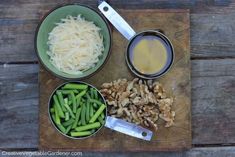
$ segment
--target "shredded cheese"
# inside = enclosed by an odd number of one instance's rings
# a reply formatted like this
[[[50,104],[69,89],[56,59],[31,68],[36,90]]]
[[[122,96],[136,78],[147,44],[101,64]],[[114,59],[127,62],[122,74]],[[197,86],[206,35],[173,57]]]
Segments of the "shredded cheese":
[[[80,74],[89,69],[95,66],[99,60],[99,56],[101,56],[104,50],[103,41],[103,37],[100,33],[100,28],[96,26],[93,22],[87,21],[79,15],[76,17],[68,16],[64,19],[61,19],[61,23],[56,23],[56,27],[49,33],[48,42],[49,49],[47,53],[50,57],[51,63],[59,70],[66,73],[71,74]]]

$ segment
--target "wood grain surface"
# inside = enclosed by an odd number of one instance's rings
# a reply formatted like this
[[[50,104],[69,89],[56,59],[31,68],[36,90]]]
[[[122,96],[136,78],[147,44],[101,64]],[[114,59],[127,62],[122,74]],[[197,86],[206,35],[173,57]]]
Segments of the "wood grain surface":
[[[161,29],[169,38],[173,44],[175,52],[175,61],[170,71],[162,77],[159,80],[171,96],[174,97],[174,102],[173,109],[176,113],[175,125],[169,128],[165,128],[163,124],[159,124],[159,130],[154,133],[153,139],[149,142],[144,141],[109,130],[105,128],[95,135],[94,137],[82,140],[71,140],[61,135],[54,129],[49,120],[47,111],[49,109],[47,104],[49,97],[55,88],[61,81],[50,74],[42,68],[40,70],[39,77],[40,101],[39,105],[40,109],[39,116],[40,120],[39,125],[40,126],[39,135],[40,149],[61,149],[76,150],[99,151],[155,151],[178,150],[190,148],[192,139],[191,134],[191,82],[190,76],[191,72],[190,57],[190,48],[189,41],[190,37],[189,32],[189,10],[119,10],[119,12],[137,32],[149,29]],[[120,33],[114,30],[113,35],[112,51],[109,59],[105,66],[96,74],[90,78],[85,80],[99,88],[102,83],[112,81],[121,78],[133,79],[133,76],[127,67],[124,54],[128,43]]]
[[[235,90],[234,80],[235,74],[235,59],[219,59],[217,60],[192,60],[192,130],[193,140],[192,142],[194,146],[217,145],[227,145],[235,143],[235,114],[235,110],[234,106],[235,102],[234,96]],[[38,90],[38,64],[5,64],[0,66],[0,104],[0,112],[1,110],[0,118],[5,120],[0,121],[0,131],[2,136],[0,136],[0,149],[8,149],[12,150],[17,149],[33,149],[33,150],[38,148],[38,101],[39,97]]]
[[[156,0],[110,0],[110,3],[115,9],[120,8],[128,9],[129,8],[134,9],[139,8],[143,9],[152,8],[185,8],[190,9],[191,13],[191,58],[202,58],[231,57],[235,57],[234,51],[235,47],[233,40],[235,37],[234,28],[235,30],[235,1],[227,0],[214,0],[206,1],[184,0],[179,0],[175,1],[169,0],[160,1]],[[1,36],[0,41],[0,53],[1,51],[0,63],[13,62],[34,62],[38,60],[34,51],[34,36],[37,24],[38,24],[40,19],[46,12],[55,7],[62,4],[77,2],[93,6],[95,9],[97,4],[95,0],[51,0],[48,2],[41,0],[23,0],[17,1],[1,0],[0,5],[0,32]]]
[[[82,153],[82,157],[134,157],[145,157],[143,156],[152,157],[234,157],[235,155],[235,151],[234,147],[211,147],[207,148],[193,148],[187,151],[175,152],[140,152],[136,153],[118,152],[110,152],[106,153],[98,152],[79,152],[77,153]],[[39,157],[36,155],[32,155],[32,153],[41,153],[38,151],[19,151],[17,152],[24,153],[24,155],[11,155],[11,157]],[[7,156],[3,154],[10,153],[15,153],[12,151],[6,151],[8,152],[2,151],[0,149],[0,157],[5,157]],[[61,157],[67,157],[70,155],[67,155],[65,153],[69,153],[69,152],[61,152],[61,154],[64,153],[64,154],[66,155],[60,155],[58,156]],[[28,154],[28,155],[26,154],[27,152]],[[49,154],[48,157],[50,156]]]
[[[234,57],[235,51],[234,38],[235,34],[234,30],[235,22],[234,18],[235,10],[235,0],[179,0],[175,1],[169,0],[109,0],[110,4],[115,8],[124,9],[154,9],[158,8],[169,9],[190,9],[191,29],[190,28],[191,38],[192,77],[192,120],[193,144],[195,148],[188,151],[169,153],[122,153],[88,153],[84,152],[82,156],[120,156],[124,157],[129,156],[169,156],[175,157],[181,156],[206,157],[235,156],[235,131],[235,110],[234,106],[235,102],[235,86],[234,82],[235,72],[235,61]],[[37,80],[38,66],[35,61],[37,61],[33,46],[34,32],[41,16],[54,7],[60,4],[78,2],[96,7],[97,0],[52,0],[48,1],[42,0],[1,0],[0,3],[0,109],[0,142],[0,150],[17,151],[36,151],[38,147],[38,84]]]

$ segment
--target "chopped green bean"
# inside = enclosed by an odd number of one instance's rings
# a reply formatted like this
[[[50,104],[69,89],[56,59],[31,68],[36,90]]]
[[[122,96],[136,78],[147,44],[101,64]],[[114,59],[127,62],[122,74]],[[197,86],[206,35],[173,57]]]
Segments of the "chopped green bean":
[[[87,101],[86,108],[86,122],[89,123],[90,115],[90,105],[89,101]]]
[[[57,90],[60,92],[65,95],[67,95],[71,93],[72,92],[76,94],[79,92],[76,90]]]
[[[57,91],[56,92],[57,96],[60,104],[63,111],[64,113],[66,110],[64,106],[64,100],[61,92]]]
[[[59,103],[56,95],[54,95],[53,98],[54,102],[58,112],[58,115],[62,118],[64,118],[64,112],[63,112]]]
[[[72,102],[72,97],[70,93],[68,96],[68,102],[71,101]],[[71,104],[72,104],[73,103],[71,103]]]
[[[66,130],[65,134],[68,134],[72,127],[72,125],[69,125]]]
[[[68,98],[65,98],[64,101],[65,104],[68,104]]]
[[[79,127],[82,123],[81,118],[78,123],[78,125]]]
[[[94,88],[82,83],[77,83],[68,83],[54,93],[52,103],[49,110],[52,120],[59,130],[64,134],[75,137],[89,136],[90,135],[97,131],[98,128],[105,123],[105,115],[104,111],[106,108],[106,106],[103,101],[104,101],[97,90]]]
[[[86,125],[86,106],[87,105],[83,104],[82,105],[81,117],[82,125]]]
[[[75,116],[70,107],[66,104],[64,104],[64,105],[70,114],[72,118],[75,118]]]
[[[96,89],[93,90],[94,94],[94,99],[98,99],[98,93]]]
[[[98,120],[103,126],[104,122],[104,121],[102,117],[100,116],[99,115]]]
[[[87,90],[84,90],[82,91],[76,95],[76,99],[78,99],[80,96],[80,98],[84,96],[86,94]]]
[[[87,136],[92,134],[92,132],[90,131],[85,131],[83,132],[71,132],[71,136],[75,137],[80,136]]]
[[[81,102],[85,103],[87,101],[83,98],[82,97]]]
[[[98,108],[98,105],[95,103],[93,103],[94,108]]]
[[[75,128],[76,131],[84,131],[92,129],[99,128],[101,126],[100,122],[95,122],[95,123],[84,125],[86,126],[80,126]]]
[[[104,119],[105,115],[104,116],[104,111],[101,115],[101,118]]]
[[[63,99],[67,101],[66,105],[67,103],[69,107],[72,103],[72,101],[68,101],[68,98],[65,98],[67,99]]]
[[[76,113],[76,101],[75,96],[73,92],[71,92],[71,94],[73,109],[72,107],[73,113]]]
[[[52,114],[51,116],[53,121],[56,122],[56,119],[55,114]]]
[[[83,90],[88,88],[88,85],[82,84],[69,83],[67,84],[63,87],[61,88],[64,89],[72,89]]]
[[[66,129],[64,128],[65,127],[60,124],[57,125],[57,126],[61,132],[62,131],[65,135],[66,133]]]
[[[61,124],[61,123],[58,111],[57,106],[54,106],[55,110],[55,123],[57,124]]]
[[[94,99],[94,95],[93,88],[90,88],[90,92],[89,92],[92,99]]]
[[[69,112],[65,112],[65,121],[68,121],[69,119]]]
[[[87,91],[86,96],[89,101],[91,98],[91,97]]]
[[[90,120],[89,123],[94,123],[97,119],[102,113],[106,107],[106,105],[104,104],[102,104],[93,116]]]
[[[92,104],[90,104],[90,119],[92,117],[94,113],[94,109]]]
[[[55,112],[54,108],[50,108],[50,113],[54,113]],[[53,104],[53,106],[54,106],[54,105]]]
[[[73,90],[74,94],[78,94],[79,93],[78,90]]]
[[[95,99],[90,99],[90,102],[96,103],[96,104],[100,105],[104,104],[100,101]]]
[[[66,127],[72,124],[73,124],[73,123],[75,120],[71,118],[71,119],[67,121],[62,123],[63,126]]]
[[[95,129],[93,129],[92,128],[91,133],[93,133],[97,130]]]
[[[81,108],[79,108],[78,110],[77,108],[75,120],[72,126],[73,129],[76,128],[77,124],[78,125],[79,118],[81,113]]]
[[[76,104],[76,108],[79,107],[81,102],[81,98],[78,98]]]

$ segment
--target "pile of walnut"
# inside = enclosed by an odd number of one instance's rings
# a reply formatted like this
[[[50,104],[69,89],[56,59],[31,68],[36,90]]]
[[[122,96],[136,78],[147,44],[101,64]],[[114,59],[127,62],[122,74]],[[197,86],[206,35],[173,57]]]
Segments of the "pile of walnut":
[[[159,117],[166,122],[165,127],[169,127],[173,125],[174,122],[175,112],[170,109],[173,103],[173,98],[168,98],[162,86],[159,82],[148,81],[144,81],[140,79],[136,78],[130,82],[125,79],[119,79],[114,81],[110,83],[104,83],[101,87],[101,92],[105,98],[109,107],[109,114],[114,117],[121,118],[127,121],[148,127],[152,127],[156,130],[158,129],[157,122]]]

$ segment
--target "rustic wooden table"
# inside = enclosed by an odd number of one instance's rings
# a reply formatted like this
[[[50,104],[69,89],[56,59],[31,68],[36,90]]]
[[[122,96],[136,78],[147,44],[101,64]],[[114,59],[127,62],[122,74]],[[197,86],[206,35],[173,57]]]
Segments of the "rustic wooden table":
[[[191,49],[192,71],[192,126],[193,134],[192,149],[187,151],[178,152],[145,153],[148,156],[168,156],[172,157],[179,156],[212,156],[216,157],[225,156],[235,156],[235,52],[235,0],[175,0],[110,0],[110,3],[114,8],[127,9],[165,8],[170,9],[189,8],[191,11]],[[34,32],[41,16],[48,10],[60,4],[70,2],[75,2],[87,4],[96,7],[98,1],[94,0],[36,0],[1,0],[0,3],[0,120],[0,151],[38,151],[38,64],[34,49]],[[132,156],[133,154],[115,153],[108,154],[96,153],[95,156]],[[83,152],[83,156],[91,156],[95,153]],[[143,156],[143,153],[134,153],[135,156]],[[2,152],[0,155],[5,156]]]

